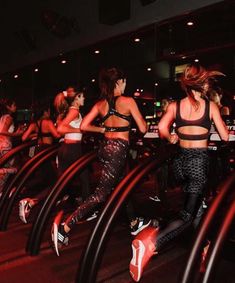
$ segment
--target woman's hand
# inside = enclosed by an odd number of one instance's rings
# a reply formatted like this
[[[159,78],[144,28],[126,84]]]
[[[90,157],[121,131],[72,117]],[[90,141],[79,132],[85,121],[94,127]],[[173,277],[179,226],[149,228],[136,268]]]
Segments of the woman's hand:
[[[168,137],[168,141],[172,144],[176,144],[177,143],[179,139],[177,134],[172,134]]]
[[[100,133],[103,134],[105,133],[105,128],[101,127],[103,128],[99,128],[101,129]]]
[[[24,125],[20,125],[22,126],[19,126],[15,132],[16,137],[17,136],[19,136],[23,135],[24,131],[25,133],[25,129]]]

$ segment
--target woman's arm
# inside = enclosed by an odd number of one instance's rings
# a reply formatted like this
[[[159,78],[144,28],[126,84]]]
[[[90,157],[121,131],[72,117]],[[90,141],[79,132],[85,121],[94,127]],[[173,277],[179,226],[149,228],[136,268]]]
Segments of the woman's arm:
[[[105,128],[103,127],[97,127],[99,126],[92,125],[92,123],[97,116],[99,115],[99,102],[95,104],[91,110],[83,119],[81,125],[81,130],[84,131],[94,132],[103,133],[105,132]]]
[[[19,136],[23,134],[24,130],[20,128],[16,128],[18,129],[16,131],[11,133],[9,132],[8,131],[10,127],[12,124],[13,120],[11,116],[9,115],[7,115],[3,128],[0,134],[3,135],[13,137]]]
[[[48,129],[54,138],[60,138],[61,136],[58,132],[56,128],[51,120],[46,121],[48,122]]]
[[[81,132],[80,128],[74,128],[69,125],[71,121],[72,121],[78,117],[79,113],[78,109],[70,108],[68,113],[64,119],[60,122],[57,128],[57,132],[62,135],[66,134],[67,133],[81,133]]]
[[[229,137],[228,130],[220,114],[219,110],[217,106],[214,102],[210,102],[210,109],[211,117],[214,122],[217,129],[222,140],[227,141],[229,140]]]
[[[167,111],[166,112],[161,119],[158,125],[159,133],[161,138],[164,138],[168,140],[169,142],[174,144],[177,143],[178,139],[177,133],[172,135],[170,132],[170,127],[172,124],[175,118],[176,103],[172,103],[167,107]]]
[[[134,99],[132,98],[130,98],[129,102],[128,102],[130,106],[130,110],[131,114],[135,121],[141,133],[143,133],[143,134],[147,132],[147,126],[146,122],[143,117],[139,110],[139,109]]]
[[[27,129],[23,134],[22,137],[22,141],[25,141],[33,137],[37,136],[37,133],[35,133],[35,127],[35,123],[31,123]],[[34,135],[31,134],[33,134],[34,132]]]

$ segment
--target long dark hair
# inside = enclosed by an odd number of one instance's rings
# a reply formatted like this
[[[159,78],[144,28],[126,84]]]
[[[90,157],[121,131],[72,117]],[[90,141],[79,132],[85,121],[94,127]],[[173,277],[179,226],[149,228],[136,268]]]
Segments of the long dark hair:
[[[99,76],[99,85],[101,92],[102,97],[110,101],[113,99],[114,90],[116,86],[117,81],[121,79],[125,80],[125,76],[123,71],[117,68],[105,68],[101,70]]]
[[[15,101],[11,99],[7,98],[3,98],[1,99],[0,100],[0,116],[2,116],[9,113],[9,109],[8,111],[7,106],[11,107],[10,106],[14,103],[15,103]]]
[[[217,71],[211,71],[207,70],[203,67],[197,64],[193,64],[187,66],[180,80],[182,89],[184,90],[196,108],[198,107],[198,103],[195,99],[192,90],[194,90],[200,92],[205,96],[203,97],[207,98],[204,93],[203,87],[206,81],[207,82],[211,85],[211,81],[215,79],[215,76],[223,76],[225,75],[221,72]]]

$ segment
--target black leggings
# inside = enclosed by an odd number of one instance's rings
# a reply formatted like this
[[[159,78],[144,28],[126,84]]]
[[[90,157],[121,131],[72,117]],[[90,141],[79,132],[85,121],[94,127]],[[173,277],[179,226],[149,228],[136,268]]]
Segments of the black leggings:
[[[58,154],[58,172],[59,176],[63,174],[66,169],[82,156],[82,147],[81,142],[76,142],[78,143],[63,143],[59,149]],[[86,169],[82,171],[78,177],[81,185],[81,195],[83,199],[87,198],[88,197],[90,193],[89,174],[88,170]]]
[[[158,251],[168,242],[175,238],[180,234],[194,222],[196,226],[199,222],[203,212],[202,205],[202,200],[205,187],[207,181],[208,167],[208,158],[207,149],[202,148],[191,148],[189,149],[181,148],[178,155],[174,161],[173,167],[176,179],[179,181],[183,182],[183,191],[185,195],[185,199],[183,208],[180,212],[177,218],[171,222],[159,233],[156,244],[156,248]]]
[[[101,172],[101,176],[98,185],[95,190],[94,193],[87,198],[66,221],[66,224],[71,228],[75,224],[81,220],[82,218],[86,217],[88,213],[95,209],[99,204],[105,202],[108,196],[116,186],[119,182],[123,175],[124,170],[125,166],[128,147],[128,141],[121,139],[109,139],[105,138],[100,146],[98,156],[102,167]]]

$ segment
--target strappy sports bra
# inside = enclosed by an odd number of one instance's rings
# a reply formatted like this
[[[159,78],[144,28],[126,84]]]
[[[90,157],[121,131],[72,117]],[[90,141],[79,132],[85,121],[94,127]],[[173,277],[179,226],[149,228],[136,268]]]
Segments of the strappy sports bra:
[[[38,132],[38,138],[45,138],[43,137],[53,138],[53,135],[49,132],[45,133],[45,131],[43,134],[42,129],[42,121],[44,120],[41,120],[39,124],[37,120],[36,124],[37,126],[39,131]]]
[[[210,129],[211,127],[210,110],[210,106],[209,101],[205,100],[205,110],[203,115],[201,118],[194,120],[187,120],[182,118],[180,112],[180,101],[177,101],[176,108],[176,117],[175,121],[176,125],[176,130],[178,135],[180,139],[185,140],[203,140],[208,138]],[[186,126],[197,126],[208,129],[207,133],[195,135],[193,134],[184,134],[178,131],[179,128]]]
[[[114,115],[125,120],[129,122],[129,125],[127,126],[115,127],[111,127],[105,126],[105,131],[108,132],[123,132],[130,131],[130,127],[131,115],[125,115],[118,112],[115,108],[116,101],[119,96],[115,97],[114,98],[112,101],[108,101],[109,109],[107,114],[102,118],[101,122],[104,123],[110,116]]]

